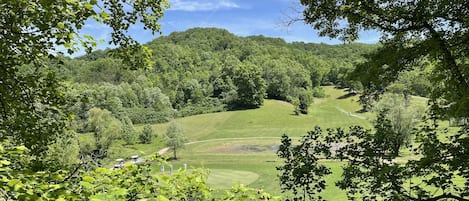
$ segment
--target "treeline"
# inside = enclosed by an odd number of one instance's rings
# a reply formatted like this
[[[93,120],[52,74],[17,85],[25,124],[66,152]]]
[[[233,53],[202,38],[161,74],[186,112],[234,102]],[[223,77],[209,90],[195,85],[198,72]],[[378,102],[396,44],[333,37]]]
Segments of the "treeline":
[[[213,28],[195,28],[182,32],[176,32],[169,35],[160,37],[146,44],[149,49],[153,51],[154,64],[152,69],[132,70],[121,61],[110,56],[114,50],[96,51],[76,59],[63,59],[64,65],[56,65],[56,72],[59,77],[69,81],[69,97],[72,102],[68,107],[75,115],[75,129],[81,132],[90,131],[86,124],[88,111],[94,107],[108,110],[118,119],[128,118],[135,124],[167,122],[170,118],[232,109],[253,108],[261,106],[265,98],[289,101],[297,105],[298,113],[307,113],[307,108],[313,97],[324,97],[321,85],[334,85],[345,87],[350,85],[347,76],[355,64],[364,61],[361,55],[372,52],[378,45],[355,44],[333,45],[304,43],[300,42],[288,43],[282,39],[260,36],[238,37],[225,30]]]

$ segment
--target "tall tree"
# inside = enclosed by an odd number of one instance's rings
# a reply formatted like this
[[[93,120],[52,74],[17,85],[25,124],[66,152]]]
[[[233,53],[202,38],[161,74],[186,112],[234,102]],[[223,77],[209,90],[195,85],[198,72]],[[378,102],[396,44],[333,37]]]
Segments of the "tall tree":
[[[154,135],[152,127],[149,125],[145,125],[140,135],[139,134],[139,139],[141,144],[151,144]]]
[[[88,111],[88,126],[93,133],[94,141],[94,145],[92,150],[86,150],[85,152],[91,151],[88,153],[92,154],[92,158],[101,159],[105,158],[108,154],[108,150],[112,142],[120,137],[122,132],[122,125],[120,121],[112,116],[112,113],[106,110],[102,110],[98,108],[93,108]]]
[[[366,30],[375,30],[381,32],[383,36],[381,40],[383,44],[379,51],[369,56],[367,62],[357,68],[361,72],[369,72],[360,77],[366,78],[365,87],[378,87],[377,90],[383,90],[383,86],[398,78],[399,72],[414,68],[416,63],[425,57],[436,64],[433,73],[433,82],[434,88],[432,96],[435,100],[439,98],[444,98],[439,107],[454,116],[468,116],[469,112],[469,80],[467,76],[469,72],[467,57],[469,50],[467,43],[469,24],[469,7],[466,1],[434,0],[400,1],[401,0],[369,1],[300,0],[305,7],[303,13],[305,22],[318,29],[321,36],[338,37],[345,41],[353,41],[359,38],[359,31]]]
[[[300,0],[305,9],[303,13],[305,22],[311,24],[322,36],[337,37],[345,41],[355,41],[358,37],[361,30],[376,30],[382,33],[382,46],[375,53],[368,55],[366,61],[358,66],[355,72],[370,97],[383,92],[386,87],[399,77],[401,72],[418,67],[417,63],[428,59],[434,66],[431,73],[432,91],[430,95],[431,110],[428,115],[431,122],[426,124],[418,133],[418,147],[412,151],[416,154],[415,159],[400,164],[396,163],[395,147],[386,134],[392,129],[392,122],[386,118],[385,113],[381,113],[375,125],[375,133],[359,127],[352,127],[348,133],[341,131],[327,136],[334,136],[339,139],[325,139],[328,143],[340,141],[348,143],[337,151],[339,159],[348,161],[348,165],[344,168],[343,180],[336,184],[347,192],[349,197],[367,200],[467,200],[469,184],[458,185],[453,181],[457,178],[469,179],[466,147],[469,147],[468,126],[464,126],[456,133],[445,133],[448,140],[441,140],[437,121],[441,116],[462,117],[469,117],[469,93],[468,64],[469,46],[467,42],[469,35],[469,5],[467,1],[431,0],[402,1],[398,0],[370,1]],[[416,176],[422,182],[412,183]],[[369,103],[368,98],[362,101]]]
[[[126,116],[122,118],[121,117],[122,129],[122,133],[121,137],[125,142],[126,144],[131,145],[135,144],[137,141],[138,136],[136,131],[135,130],[132,122],[130,118]]]
[[[185,146],[184,145],[184,144],[187,140],[180,125],[176,122],[174,121],[170,122],[170,123],[165,135],[166,137],[166,145],[172,149],[174,159],[177,159],[177,150]]]
[[[136,1],[128,0],[114,1],[78,0],[54,2],[50,1],[32,1],[21,0],[1,2],[2,8],[0,31],[1,29],[0,45],[2,49],[0,57],[0,140],[12,138],[11,142],[25,146],[31,150],[31,154],[41,156],[50,144],[54,142],[57,136],[63,133],[69,116],[63,113],[63,106],[65,102],[63,95],[63,89],[56,78],[54,73],[49,70],[43,59],[55,57],[62,47],[70,54],[76,52],[81,44],[88,52],[96,43],[92,36],[82,36],[78,33],[84,26],[85,22],[91,19],[112,29],[112,38],[110,43],[120,47],[114,54],[129,58],[122,60],[134,68],[138,66],[150,66],[152,62],[147,58],[152,55],[147,49],[143,48],[126,33],[131,24],[139,22],[144,24],[145,29],[149,29],[154,33],[159,32],[160,26],[157,21],[162,17],[162,11],[169,6],[166,0],[150,0]],[[21,72],[21,68],[34,69],[27,73]],[[134,51],[138,54],[128,54]],[[34,159],[40,161],[40,156]]]
[[[312,92],[303,88],[300,88],[296,90],[298,92],[296,92],[298,97],[299,103],[299,109],[302,114],[308,114],[308,110],[310,105],[313,101]]]
[[[236,68],[235,69],[233,78],[233,82],[237,88],[237,95],[236,104],[241,107],[254,108],[259,107],[263,104],[264,98],[266,94],[266,85],[264,80],[263,80],[260,68],[250,63],[243,63]]]
[[[393,153],[398,157],[399,152],[402,147],[410,145],[416,131],[417,125],[421,122],[424,113],[425,107],[421,106],[411,106],[406,98],[401,94],[384,94],[380,99],[373,107],[373,111],[379,114],[383,114],[385,118],[379,119],[379,117],[376,121],[385,119],[390,122],[390,127],[386,134],[391,139],[393,139],[393,146],[394,144]]]

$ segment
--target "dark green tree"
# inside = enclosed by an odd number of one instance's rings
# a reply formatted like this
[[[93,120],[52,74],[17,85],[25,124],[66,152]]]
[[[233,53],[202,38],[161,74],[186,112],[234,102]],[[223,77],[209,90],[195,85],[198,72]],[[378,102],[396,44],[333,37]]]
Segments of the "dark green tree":
[[[313,101],[312,92],[303,88],[298,88],[293,90],[296,92],[294,92],[295,94],[298,98],[298,107],[299,111],[303,114],[308,114],[309,111],[308,110]]]
[[[277,60],[269,60],[263,64],[263,77],[266,82],[267,87],[266,89],[267,97],[282,100],[286,100],[289,94],[291,87],[291,79],[287,72],[287,67],[281,63],[283,61]]]
[[[260,68],[250,63],[244,63],[234,68],[233,82],[237,89],[237,98],[235,104],[240,107],[253,108],[260,107],[263,103],[265,95],[266,89],[266,85],[264,80],[263,80]]]
[[[146,28],[158,33],[160,26],[157,21],[162,17],[162,11],[169,6],[165,0],[123,1],[69,1],[53,2],[43,1],[35,2],[20,0],[3,2],[0,16],[2,35],[0,42],[1,49],[0,58],[0,141],[9,139],[18,145],[24,145],[30,149],[30,154],[37,156],[44,154],[48,146],[54,142],[58,135],[62,135],[70,116],[64,112],[63,107],[66,101],[63,96],[63,88],[57,79],[54,72],[50,71],[44,59],[56,57],[62,46],[70,54],[76,52],[79,46],[83,46],[88,52],[96,43],[92,36],[80,36],[79,31],[84,27],[85,21],[92,19],[111,28],[113,33],[111,43],[120,47],[116,54],[130,59],[122,60],[133,67],[142,66],[151,66],[151,61],[147,58],[151,55],[148,49],[142,48],[126,32],[131,24],[142,22]],[[42,169],[47,167],[38,165],[37,169]],[[41,157],[33,158],[40,163]],[[137,52],[135,56],[128,53]],[[22,71],[25,67],[28,71]]]
[[[467,20],[469,7],[466,1],[393,1],[366,1],[300,0],[305,7],[303,14],[305,22],[311,24],[322,36],[337,37],[345,41],[355,41],[360,30],[379,30],[382,34],[382,46],[374,53],[367,56],[366,61],[358,66],[355,72],[365,89],[368,97],[377,97],[376,95],[384,92],[387,86],[399,78],[401,72],[417,68],[422,61],[429,60],[434,66],[431,70],[432,91],[430,95],[430,102],[429,120],[417,134],[418,147],[414,150],[416,158],[399,164],[396,159],[395,148],[398,139],[389,137],[392,130],[392,120],[386,118],[385,112],[380,114],[376,123],[374,132],[358,127],[352,127],[349,132],[332,131],[320,141],[328,142],[324,146],[331,148],[334,143],[344,143],[338,150],[335,158],[347,161],[342,178],[336,185],[345,190],[350,199],[373,200],[467,200],[469,184],[455,185],[454,178],[468,179],[466,159],[466,148],[469,144],[467,124],[455,133],[446,133],[447,140],[441,140],[438,127],[438,119],[445,116],[456,117],[469,117],[469,88],[467,56],[469,52],[467,42],[469,24]],[[422,182],[416,183],[412,182],[416,177]]]
[[[151,144],[153,139],[154,133],[152,127],[149,125],[145,125],[140,135],[139,134],[139,139],[141,144]]]
[[[136,130],[135,130],[132,122],[128,116],[125,117],[121,119],[122,125],[122,133],[121,137],[123,141],[124,140],[126,144],[131,145],[135,144],[137,142],[138,134]]]
[[[395,140],[393,152],[397,157],[399,154],[399,152],[403,147],[411,145],[414,136],[417,128],[417,125],[420,124],[423,117],[425,108],[421,106],[410,105],[408,100],[405,100],[405,96],[401,94],[384,94],[380,99],[373,107],[373,111],[379,114],[381,114],[385,117],[376,119],[376,121],[385,120],[390,122],[390,127],[386,134],[389,138],[393,138]]]
[[[423,59],[427,59],[436,64],[433,70],[433,91],[432,96],[435,100],[439,98],[445,98],[436,106],[454,116],[460,117],[469,114],[469,104],[467,100],[469,95],[469,84],[467,62],[465,58],[469,53],[466,40],[469,36],[468,30],[469,24],[466,20],[469,16],[469,9],[465,1],[433,0],[427,1],[414,1],[410,2],[389,0],[381,2],[377,1],[364,2],[360,1],[301,0],[305,8],[303,12],[305,22],[318,29],[321,36],[337,37],[345,41],[353,41],[359,38],[359,31],[366,30],[376,30],[382,33],[382,47],[375,53],[369,56],[367,62],[357,68],[358,72],[368,72],[361,76],[364,87],[373,88],[380,90],[398,78],[399,72],[415,68],[417,63]],[[340,23],[343,19],[346,23]],[[451,9],[456,7],[460,9]]]

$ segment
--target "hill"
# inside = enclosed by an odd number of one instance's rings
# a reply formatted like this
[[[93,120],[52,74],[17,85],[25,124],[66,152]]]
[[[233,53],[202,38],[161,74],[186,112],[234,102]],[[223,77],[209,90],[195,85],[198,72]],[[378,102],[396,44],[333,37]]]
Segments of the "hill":
[[[361,108],[356,101],[359,97],[356,95],[345,98],[341,98],[348,93],[343,90],[328,86],[324,89],[328,97],[320,99],[316,99],[309,109],[310,115],[294,115],[293,110],[293,105],[287,102],[276,100],[266,100],[263,106],[257,109],[223,112],[208,114],[197,115],[179,119],[176,120],[188,131],[187,135],[191,141],[225,138],[260,137],[279,137],[284,133],[294,136],[300,136],[304,134],[315,126],[319,126],[327,128],[340,127],[347,127],[351,125],[360,125],[369,126],[369,122],[367,118],[371,117],[369,113],[357,113]],[[153,127],[158,133],[163,134],[166,124],[158,124]]]
[[[357,102],[357,96],[347,96],[345,91],[324,85],[348,86],[347,73],[353,69],[354,64],[363,61],[362,54],[373,51],[378,45],[353,44],[335,45],[300,43],[287,43],[281,39],[261,36],[238,37],[223,29],[205,28],[196,28],[160,37],[144,45],[154,53],[153,69],[136,69],[111,56],[114,50],[97,51],[75,59],[64,59],[64,65],[54,64],[56,73],[67,83],[68,111],[74,114],[73,129],[79,133],[81,153],[104,153],[100,158],[107,164],[112,164],[115,159],[137,154],[147,156],[164,147],[164,135],[169,120],[175,118],[181,124],[190,143],[181,154],[182,160],[173,164],[180,168],[184,162],[192,166],[203,166],[214,170],[208,181],[220,188],[231,186],[233,180],[278,193],[275,168],[276,162],[275,150],[279,143],[279,137],[285,133],[297,137],[303,135],[317,125],[324,127],[345,127],[356,124],[368,127],[370,114],[357,112],[361,109]],[[150,144],[141,144],[137,138],[145,125],[151,125],[156,137]],[[290,103],[302,105],[304,114],[295,115],[294,108],[299,106]],[[108,130],[102,131],[96,123],[103,122]],[[154,167],[157,172],[160,167]]]
[[[362,108],[356,103],[358,95],[350,95],[347,91],[330,86],[324,87],[327,98],[316,99],[310,108],[310,114],[297,116],[292,114],[293,104],[276,100],[266,100],[264,105],[257,109],[223,112],[198,115],[182,118],[175,120],[182,126],[185,135],[189,140],[185,148],[179,151],[179,160],[169,162],[176,168],[182,168],[184,163],[192,167],[202,167],[210,169],[208,181],[212,188],[223,189],[230,188],[235,182],[258,188],[262,188],[274,194],[280,194],[275,166],[281,165],[275,153],[280,142],[280,138],[283,134],[287,134],[295,139],[305,134],[315,126],[319,126],[324,129],[340,127],[345,128],[352,125],[360,125],[371,129],[371,121],[375,115],[371,113],[357,113]],[[327,177],[328,187],[323,193],[324,197],[330,200],[346,200],[345,194],[332,184],[340,178],[342,162],[324,161],[334,171],[333,175]],[[136,146],[125,151],[121,150],[120,155],[114,157],[124,157],[139,153],[150,154],[164,147],[161,143],[156,142],[151,146]],[[163,138],[168,124],[154,124],[152,127],[159,139]],[[417,105],[425,105],[426,100],[419,97],[412,97],[411,103]],[[144,125],[138,125],[137,129],[142,129]],[[155,171],[159,171],[160,167],[154,167]]]
[[[166,122],[171,118],[243,108],[255,108],[262,105],[264,97],[290,102],[297,100],[308,102],[311,96],[320,97],[324,95],[321,85],[338,85],[343,87],[349,85],[345,74],[353,69],[353,65],[363,60],[362,54],[373,51],[378,45],[353,44],[335,45],[304,43],[287,43],[281,39],[259,36],[239,37],[223,29],[209,28],[196,28],[181,32],[176,32],[167,36],[163,36],[145,44],[153,53],[154,68],[132,70],[121,61],[111,56],[114,50],[97,51],[75,59],[64,59],[64,65],[52,63],[58,76],[69,83],[69,99],[74,101],[67,107],[75,116],[75,129],[79,132],[91,132],[87,125],[87,113],[93,106],[110,111],[119,120],[128,118],[133,124]]]
[[[237,182],[259,188],[263,188],[275,194],[279,194],[280,190],[277,183],[275,166],[280,164],[274,152],[279,144],[281,135],[285,133],[295,138],[303,135],[315,126],[320,126],[324,128],[347,127],[351,125],[359,125],[370,127],[369,119],[374,115],[369,113],[357,113],[361,108],[356,102],[358,96],[347,96],[348,92],[330,86],[325,88],[326,98],[316,100],[310,107],[310,114],[297,116],[293,114],[293,104],[276,100],[266,100],[264,105],[257,109],[223,112],[198,115],[182,118],[176,120],[182,127],[186,136],[189,140],[184,149],[179,152],[180,160],[169,162],[176,168],[182,168],[184,163],[192,167],[202,167],[210,169],[209,184],[214,188],[228,188]],[[119,146],[113,147],[114,152],[110,158],[123,158],[136,154],[149,155],[164,147],[163,143],[156,141],[150,145]],[[339,198],[343,199],[345,195],[332,185],[324,194],[329,199]],[[162,139],[168,124],[154,124],[152,127],[158,139]],[[336,162],[326,162],[339,172],[340,163]],[[337,180],[339,174],[335,174],[330,177],[330,182]],[[143,125],[136,125],[137,130],[143,129]],[[160,167],[154,167],[155,171],[159,171]]]

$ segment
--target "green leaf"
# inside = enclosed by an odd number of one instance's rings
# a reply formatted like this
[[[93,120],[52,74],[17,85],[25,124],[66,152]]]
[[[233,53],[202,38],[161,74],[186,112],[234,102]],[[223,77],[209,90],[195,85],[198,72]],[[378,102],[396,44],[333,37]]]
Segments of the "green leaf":
[[[92,177],[88,176],[83,176],[83,179],[82,180],[86,182],[93,182],[96,180]]]
[[[11,180],[8,182],[8,186],[13,187],[15,191],[18,191],[22,186],[23,188],[23,184],[20,180],[14,179],[15,180]]]
[[[169,199],[161,195],[158,195],[157,199],[155,200],[160,201],[169,201]]]
[[[58,22],[57,25],[58,28],[60,29],[64,29],[64,24],[62,22]]]
[[[114,194],[120,196],[118,195],[122,196],[127,194],[127,190],[123,188],[118,188],[114,190],[113,193]]]
[[[101,174],[110,174],[111,172],[111,170],[107,168],[98,168],[94,171]]]
[[[84,38],[87,40],[91,40],[89,41],[94,40],[93,36],[89,35],[83,35],[83,39]]]
[[[4,165],[9,165],[12,163],[6,160],[0,160],[0,167]]]
[[[93,189],[94,187],[94,185],[88,182],[82,181],[81,180],[80,184],[87,189]]]
[[[21,151],[25,151],[28,149],[24,146],[18,146],[17,145],[16,150]]]
[[[108,20],[110,15],[107,13],[103,11],[103,12],[100,13],[100,17],[105,20]]]
[[[87,10],[91,10],[93,7],[93,5],[89,3],[85,3],[84,6]]]

